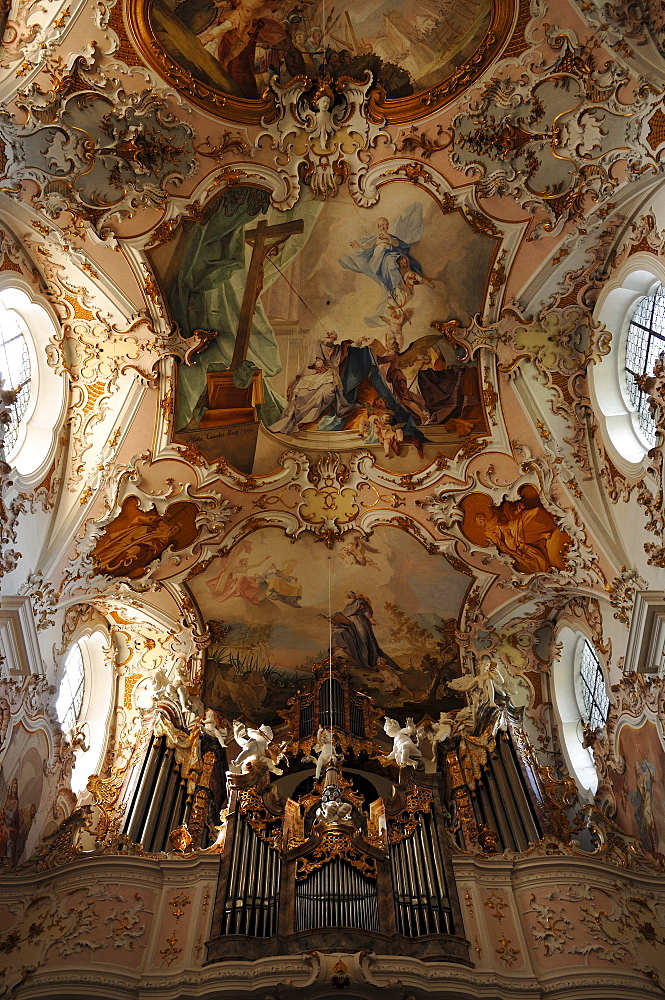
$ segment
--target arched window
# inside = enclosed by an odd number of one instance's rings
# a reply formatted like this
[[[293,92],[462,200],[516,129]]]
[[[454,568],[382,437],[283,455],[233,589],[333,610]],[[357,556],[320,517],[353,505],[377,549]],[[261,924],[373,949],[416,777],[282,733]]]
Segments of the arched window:
[[[48,303],[41,299],[25,281],[13,272],[0,272],[0,375],[4,380],[4,389],[20,389],[16,403],[11,406],[9,423],[5,427],[3,448],[5,460],[19,476],[22,487],[36,486],[42,480],[55,456],[61,426],[66,413],[67,393],[67,379],[48,364],[48,349],[59,332],[57,317]]]
[[[589,368],[589,382],[594,409],[600,417],[600,430],[612,461],[622,473],[631,476],[639,475],[644,456],[656,442],[654,422],[650,412],[647,381],[652,375],[658,356],[665,348],[665,266],[652,254],[638,253],[608,282],[599,297],[594,314],[595,319],[605,325],[612,335],[609,353]]]
[[[593,730],[601,728],[605,725],[609,709],[609,699],[606,688],[603,670],[594,649],[586,638],[581,647],[579,660],[580,690],[581,699],[583,704],[585,720]]]
[[[639,426],[651,448],[656,444],[656,436],[655,423],[650,411],[649,396],[644,387],[645,380],[651,376],[659,356],[665,349],[665,288],[661,283],[653,295],[643,297],[638,302],[628,328],[625,361],[627,391],[638,420]]]
[[[55,708],[59,721],[64,732],[68,732],[75,728],[80,717],[85,685],[85,669],[81,647],[77,641],[71,648],[65,660],[63,672],[59,687],[59,693]]]
[[[582,795],[592,799],[599,783],[593,753],[585,744],[585,730],[588,725],[594,730],[605,726],[610,703],[603,668],[595,651],[587,636],[565,625],[557,634],[556,640],[560,647],[560,654],[552,663],[552,675],[555,712],[561,738],[562,749],[569,771],[575,778]]]
[[[6,427],[4,438],[4,454],[9,454],[13,449],[18,437],[20,423],[26,412],[30,398],[30,385],[31,367],[27,341],[18,316],[15,312],[7,309],[0,300],[0,376],[4,381],[3,390],[19,389],[16,401],[8,407],[10,419]]]

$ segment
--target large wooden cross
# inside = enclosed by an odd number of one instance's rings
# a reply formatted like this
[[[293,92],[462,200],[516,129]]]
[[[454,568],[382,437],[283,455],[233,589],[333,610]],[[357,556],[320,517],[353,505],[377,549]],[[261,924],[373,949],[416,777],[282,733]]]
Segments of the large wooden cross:
[[[238,323],[236,339],[231,364],[231,371],[235,370],[241,362],[246,360],[253,318],[257,300],[263,286],[264,266],[266,258],[275,253],[286,241],[290,235],[302,232],[304,227],[303,220],[301,219],[276,225],[268,226],[265,220],[261,220],[254,229],[245,231],[245,241],[252,246],[252,251]]]

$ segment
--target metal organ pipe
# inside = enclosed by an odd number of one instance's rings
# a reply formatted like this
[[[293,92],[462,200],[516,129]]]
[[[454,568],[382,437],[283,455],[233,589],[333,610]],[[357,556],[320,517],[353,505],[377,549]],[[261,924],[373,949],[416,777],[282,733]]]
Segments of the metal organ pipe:
[[[159,819],[155,831],[150,849],[154,851],[161,851],[165,849],[165,842],[170,831],[169,824],[173,808],[173,802],[177,795],[177,784],[180,776],[178,766],[173,758],[171,762],[171,767],[162,801]]]
[[[146,812],[151,802],[151,795],[156,773],[164,752],[165,746],[163,738],[156,739],[152,736],[150,750],[146,756],[137,787],[125,831],[132,841],[138,842],[141,837]]]
[[[147,850],[151,849],[154,832],[161,808],[163,804],[163,799],[166,786],[169,777],[174,751],[166,748],[161,761],[158,774],[144,827],[141,836],[141,842]]]
[[[543,836],[528,791],[525,786],[524,778],[515,759],[512,741],[510,737],[502,735],[497,740],[500,756],[504,765],[513,796],[517,803],[517,796],[520,792],[520,798],[524,800],[523,809],[518,807],[518,811],[524,823],[527,839],[537,844]]]

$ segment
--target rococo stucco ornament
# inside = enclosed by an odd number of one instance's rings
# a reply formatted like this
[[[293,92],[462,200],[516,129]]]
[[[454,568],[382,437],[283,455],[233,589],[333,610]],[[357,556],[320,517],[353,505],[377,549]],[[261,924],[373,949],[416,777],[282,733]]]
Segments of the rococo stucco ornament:
[[[384,129],[385,119],[374,120],[368,113],[372,75],[367,71],[365,82],[361,84],[343,77],[339,81],[324,76],[316,86],[307,77],[297,77],[283,86],[274,77],[270,84],[277,101],[276,111],[262,120],[263,125],[277,130],[278,139],[271,130],[260,133],[257,142],[268,139],[286,157],[278,172],[288,184],[288,196],[278,207],[291,209],[299,199],[301,180],[308,184],[316,197],[324,199],[335,194],[344,178],[348,179],[349,189],[357,204],[367,207],[378,199],[378,191],[368,195],[364,189],[364,179],[371,161],[371,150],[381,138],[390,149],[395,149],[389,135]]]

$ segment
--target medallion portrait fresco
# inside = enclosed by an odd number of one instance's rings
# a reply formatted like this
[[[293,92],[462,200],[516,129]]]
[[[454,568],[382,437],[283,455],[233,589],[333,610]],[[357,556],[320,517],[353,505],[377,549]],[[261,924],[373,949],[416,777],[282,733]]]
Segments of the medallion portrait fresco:
[[[269,107],[269,85],[286,86],[295,78],[374,81],[377,106],[389,121],[413,120],[448,102],[462,88],[478,77],[505,44],[514,21],[515,5],[501,0],[468,0],[464,3],[427,0],[416,5],[407,0],[382,0],[364,8],[345,0],[333,3],[278,0],[144,0],[129,9],[130,28],[146,57],[195,101],[233,121],[258,122]]]
[[[501,553],[510,558],[514,569],[521,573],[544,573],[554,570],[563,570],[566,565],[566,554],[572,540],[557,524],[553,515],[543,507],[535,488],[527,485],[520,490],[520,499],[516,501],[506,501],[496,506],[488,495],[481,493],[472,493],[463,498],[460,504],[464,517],[461,527],[462,532],[469,541],[482,547],[493,545]]]
[[[186,338],[203,329],[210,340],[193,365],[179,367],[175,428],[177,440],[195,445],[211,459],[223,457],[243,472],[269,471],[284,448],[349,451],[368,446],[385,467],[409,461],[416,468],[428,446],[452,456],[467,439],[488,433],[477,361],[463,362],[450,334],[483,310],[487,283],[501,237],[475,229],[461,210],[443,208],[427,192],[399,182],[384,185],[379,205],[363,211],[342,191],[333,202],[316,200],[305,192],[297,207],[286,213],[270,208],[267,192],[239,185],[223,191],[199,218],[184,222],[171,240],[150,253],[173,318]],[[436,333],[431,323],[443,323]]]
[[[418,542],[397,528],[383,527],[367,539],[353,530],[330,552],[310,537],[294,544],[276,528],[261,528],[235,547],[228,557],[216,559],[202,574],[190,580],[191,591],[213,637],[207,655],[203,696],[206,703],[229,717],[239,714],[269,722],[297,689],[310,682],[312,667],[332,657],[349,668],[354,684],[392,710],[421,715],[460,705],[459,696],[447,689],[447,682],[460,674],[459,650],[453,635],[471,578],[453,569],[441,555],[428,555]]]

